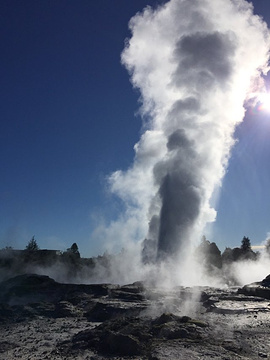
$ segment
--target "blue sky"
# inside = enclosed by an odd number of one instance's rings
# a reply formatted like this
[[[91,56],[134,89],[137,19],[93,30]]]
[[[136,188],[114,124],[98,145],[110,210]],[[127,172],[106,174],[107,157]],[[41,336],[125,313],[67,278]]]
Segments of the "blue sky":
[[[269,163],[270,155],[270,110],[261,111],[256,108],[254,109],[247,109],[245,119],[237,128],[235,134],[237,141],[233,149],[226,175],[223,181],[218,205],[216,208],[218,212],[211,236],[211,241],[216,241],[220,248],[227,246],[233,247],[239,245],[243,236],[248,236],[251,240],[252,245],[262,244],[270,234],[270,167]],[[262,0],[252,1],[254,8],[254,12],[262,17],[270,27],[270,3]],[[270,78],[268,74],[266,81],[266,88],[270,91]]]
[[[125,169],[131,164],[134,154],[133,147],[140,137],[141,129],[141,119],[136,113],[139,107],[138,101],[139,93],[132,88],[127,71],[120,63],[120,55],[124,47],[124,41],[129,35],[128,20],[146,5],[156,5],[158,1],[137,0],[133,1],[122,0],[76,1],[67,0],[29,1],[2,0],[0,5],[1,95],[0,146],[0,247],[10,246],[23,249],[34,234],[41,248],[66,249],[75,241],[84,256],[95,255],[104,251],[101,245],[93,241],[91,235],[96,225],[96,220],[102,215],[108,220],[116,217],[121,207],[118,201],[106,191],[106,176],[118,169]],[[214,226],[210,240],[215,241],[220,248],[238,246],[245,234],[255,244],[262,242],[270,230],[270,113],[249,110],[245,119],[235,133],[239,140],[232,152],[232,156],[220,195],[217,220]],[[256,12],[270,22],[270,4],[264,0],[253,1]]]

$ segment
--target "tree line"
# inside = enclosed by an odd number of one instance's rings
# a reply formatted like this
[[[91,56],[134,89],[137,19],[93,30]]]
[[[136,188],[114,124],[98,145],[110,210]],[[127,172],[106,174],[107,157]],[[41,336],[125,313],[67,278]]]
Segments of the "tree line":
[[[47,270],[54,268],[59,269],[59,274],[63,275],[67,280],[82,276],[91,276],[100,271],[109,274],[111,270],[112,263],[117,262],[114,260],[120,261],[125,251],[123,248],[121,254],[113,255],[106,253],[97,257],[87,258],[81,258],[77,243],[73,243],[66,251],[60,252],[53,250],[44,250],[40,249],[34,235],[27,244],[24,250],[14,250],[10,247],[0,250],[0,281],[11,276],[29,272],[34,272],[42,270],[45,275]],[[229,267],[233,263],[239,261],[255,261],[260,259],[261,254],[252,250],[251,242],[249,238],[244,236],[239,247],[232,248],[226,247],[222,254],[215,242],[209,242],[204,235],[200,243],[195,250],[194,256],[203,266],[204,270],[210,274],[216,272],[216,269],[221,271]],[[266,242],[265,251],[270,259],[270,239]],[[142,259],[145,263],[149,262],[144,255],[142,250]]]

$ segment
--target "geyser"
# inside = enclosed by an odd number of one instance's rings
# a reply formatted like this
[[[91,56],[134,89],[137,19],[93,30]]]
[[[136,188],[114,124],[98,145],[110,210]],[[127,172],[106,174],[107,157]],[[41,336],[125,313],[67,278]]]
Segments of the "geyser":
[[[220,187],[228,162],[230,151],[235,141],[233,136],[235,128],[244,118],[244,105],[249,93],[260,92],[264,88],[263,77],[268,71],[269,42],[269,32],[267,26],[259,16],[254,15],[252,4],[244,0],[172,0],[154,9],[147,7],[132,18],[129,25],[132,34],[122,54],[122,62],[129,72],[133,86],[139,89],[141,94],[141,112],[144,122],[144,131],[139,142],[135,146],[135,157],[133,165],[126,171],[117,171],[110,176],[111,190],[124,200],[126,211],[121,220],[124,230],[127,223],[134,234],[128,233],[130,237],[141,240],[147,235],[150,256],[153,260],[168,258],[180,253],[200,238],[207,223],[214,221],[216,214],[212,197],[214,192]],[[110,227],[115,229],[115,223]]]

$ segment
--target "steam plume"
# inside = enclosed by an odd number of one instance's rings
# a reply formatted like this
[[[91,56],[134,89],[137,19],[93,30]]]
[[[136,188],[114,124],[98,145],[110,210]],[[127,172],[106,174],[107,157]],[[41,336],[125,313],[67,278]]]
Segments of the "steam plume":
[[[244,0],[171,0],[165,4],[155,9],[148,7],[133,17],[129,24],[132,34],[122,54],[122,62],[129,71],[133,86],[139,89],[141,94],[141,113],[144,120],[144,131],[139,142],[135,146],[135,157],[133,165],[125,172],[119,170],[110,176],[111,189],[126,203],[126,212],[123,216],[123,223],[130,223],[132,219],[133,238],[146,236],[152,243],[152,256],[162,259],[170,257],[200,237],[206,224],[215,220],[216,213],[211,202],[213,193],[220,187],[228,162],[230,151],[234,143],[233,135],[236,125],[244,119],[244,104],[249,92],[254,92],[254,85],[262,89],[261,75],[268,72],[269,31],[261,18],[253,14],[253,6]],[[116,222],[110,226],[115,230]]]

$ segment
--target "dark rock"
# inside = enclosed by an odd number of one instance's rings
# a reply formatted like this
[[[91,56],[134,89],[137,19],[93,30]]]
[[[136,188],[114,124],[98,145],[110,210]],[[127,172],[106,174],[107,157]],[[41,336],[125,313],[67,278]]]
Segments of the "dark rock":
[[[130,288],[126,288],[122,287],[121,289],[114,289],[112,290],[110,295],[112,298],[116,298],[125,301],[132,301],[130,302],[138,301],[142,301],[146,298],[145,297],[143,294],[133,291],[136,289],[132,289],[132,291],[130,291]]]
[[[208,298],[205,302],[204,300],[203,305],[205,307],[207,312],[209,312],[216,308],[216,307],[215,303],[219,301],[218,300],[214,298],[210,298],[212,297]]]
[[[193,339],[200,338],[200,331],[197,329],[209,326],[205,323],[191,318],[187,316],[180,317],[170,313],[165,313],[156,319],[152,321],[153,328],[152,329],[153,333],[158,337],[170,340],[171,339],[187,339],[185,338]]]
[[[259,284],[261,283],[252,283],[254,284],[246,285],[238,290],[238,293],[241,294],[248,295],[246,296],[260,297],[266,299],[270,299],[270,288],[267,288],[261,285]]]
[[[163,314],[154,320],[153,320],[152,324],[155,325],[161,325],[169,322],[176,321],[186,322],[191,318],[184,316],[185,317],[180,317],[175,315],[171,313],[163,313]]]
[[[121,286],[121,290],[124,291],[126,291],[130,293],[141,293],[145,290],[145,286],[144,286],[143,282],[137,281],[132,284]]]
[[[179,326],[179,324],[173,323],[166,323],[161,327],[159,332],[158,335],[159,337],[167,339],[175,339],[186,338],[190,337],[190,333],[189,332],[186,328]]]
[[[6,341],[0,341],[0,353],[3,353],[8,351],[9,350],[13,349],[14,348],[19,346],[17,344]]]
[[[22,304],[26,304],[32,302],[38,302],[46,300],[49,297],[51,302],[56,296],[57,292],[56,293],[57,284],[55,281],[47,276],[43,276],[34,274],[26,274],[24,275],[20,275],[5,281],[0,284],[0,302],[7,303],[11,305]]]
[[[2,323],[11,322],[9,323],[16,322],[14,323],[32,319],[38,316],[52,317],[54,314],[55,306],[50,303],[33,303],[30,305],[16,305],[10,306],[7,304],[0,304],[0,322]]]
[[[240,293],[236,294],[229,294],[221,295],[219,298],[219,300],[231,301],[236,302],[246,302],[251,300],[254,302],[263,302],[264,300],[265,299],[258,297],[254,297],[246,296],[243,294],[239,294]]]
[[[19,275],[10,279],[7,280],[1,283],[1,288],[2,286],[8,289],[19,287],[20,289],[21,287],[30,288],[30,289],[38,286],[39,287],[50,287],[50,286],[55,284],[56,282],[48,276],[43,275],[31,274],[25,274],[23,275]]]
[[[60,317],[64,318],[65,317],[80,317],[82,316],[82,312],[72,304],[70,302],[66,301],[61,301],[57,303],[55,309],[55,316],[60,318]]]
[[[102,350],[111,354],[123,355],[123,356],[127,355],[131,356],[135,355],[139,355],[143,353],[143,348],[138,339],[133,336],[129,334],[125,334],[119,333],[109,332],[106,337],[104,337],[100,343]]]
[[[0,302],[0,322],[5,322],[10,320],[13,316],[13,311],[11,307],[7,304],[1,304]]]
[[[98,302],[92,307],[93,308],[84,314],[84,315],[89,321],[100,322],[111,319],[112,318],[124,315],[127,311],[126,309],[120,307],[120,304],[116,305],[116,306],[112,304],[112,305],[105,303]]]
[[[265,287],[270,287],[270,273],[267,277],[266,275],[266,278],[262,280],[261,285]]]
[[[270,274],[264,278],[261,282],[257,282],[243,286],[243,287],[238,289],[238,294],[243,294],[248,296],[252,296],[259,297],[266,299],[270,299]]]
[[[138,318],[122,318],[114,320],[107,321],[95,328],[83,331],[75,335],[72,340],[72,347],[96,349],[101,353],[109,353],[121,355],[138,355],[143,353],[151,337],[149,323],[145,322]]]
[[[66,294],[67,297],[76,297],[76,295],[85,293],[83,294],[93,295],[96,297],[101,297],[106,296],[110,293],[111,289],[115,288],[116,286],[115,285],[107,284],[59,284],[62,288]]]
[[[93,284],[89,285],[79,284],[60,284],[47,276],[32,274],[23,274],[25,275],[20,275],[0,283],[0,303],[6,303],[12,305],[22,305],[36,302],[48,302],[69,301],[74,303],[79,303],[83,294],[87,297],[91,296],[97,298],[107,296],[111,290],[117,286],[104,284]]]
[[[138,316],[142,311],[146,309],[146,303],[128,302],[129,303],[108,299],[104,299],[103,301],[92,303],[89,310],[84,313],[84,316],[90,321],[99,322],[103,321],[117,318],[125,316],[131,317]]]
[[[204,291],[202,291],[200,295],[200,297],[199,301],[203,303],[209,299],[210,295],[208,294]]]
[[[100,342],[98,337],[98,333],[97,332],[92,330],[93,329],[88,329],[86,330],[81,331],[73,336],[72,341],[72,348],[75,349],[98,348]]]
[[[186,316],[180,317],[170,313],[165,313],[155,319],[134,317],[127,317],[106,321],[100,325],[93,329],[88,329],[75,335],[72,340],[72,348],[90,349],[94,349],[101,353],[123,355],[142,355],[147,353],[155,341],[162,341],[178,339],[188,339],[197,340],[201,338],[202,329],[208,325],[204,323]]]

